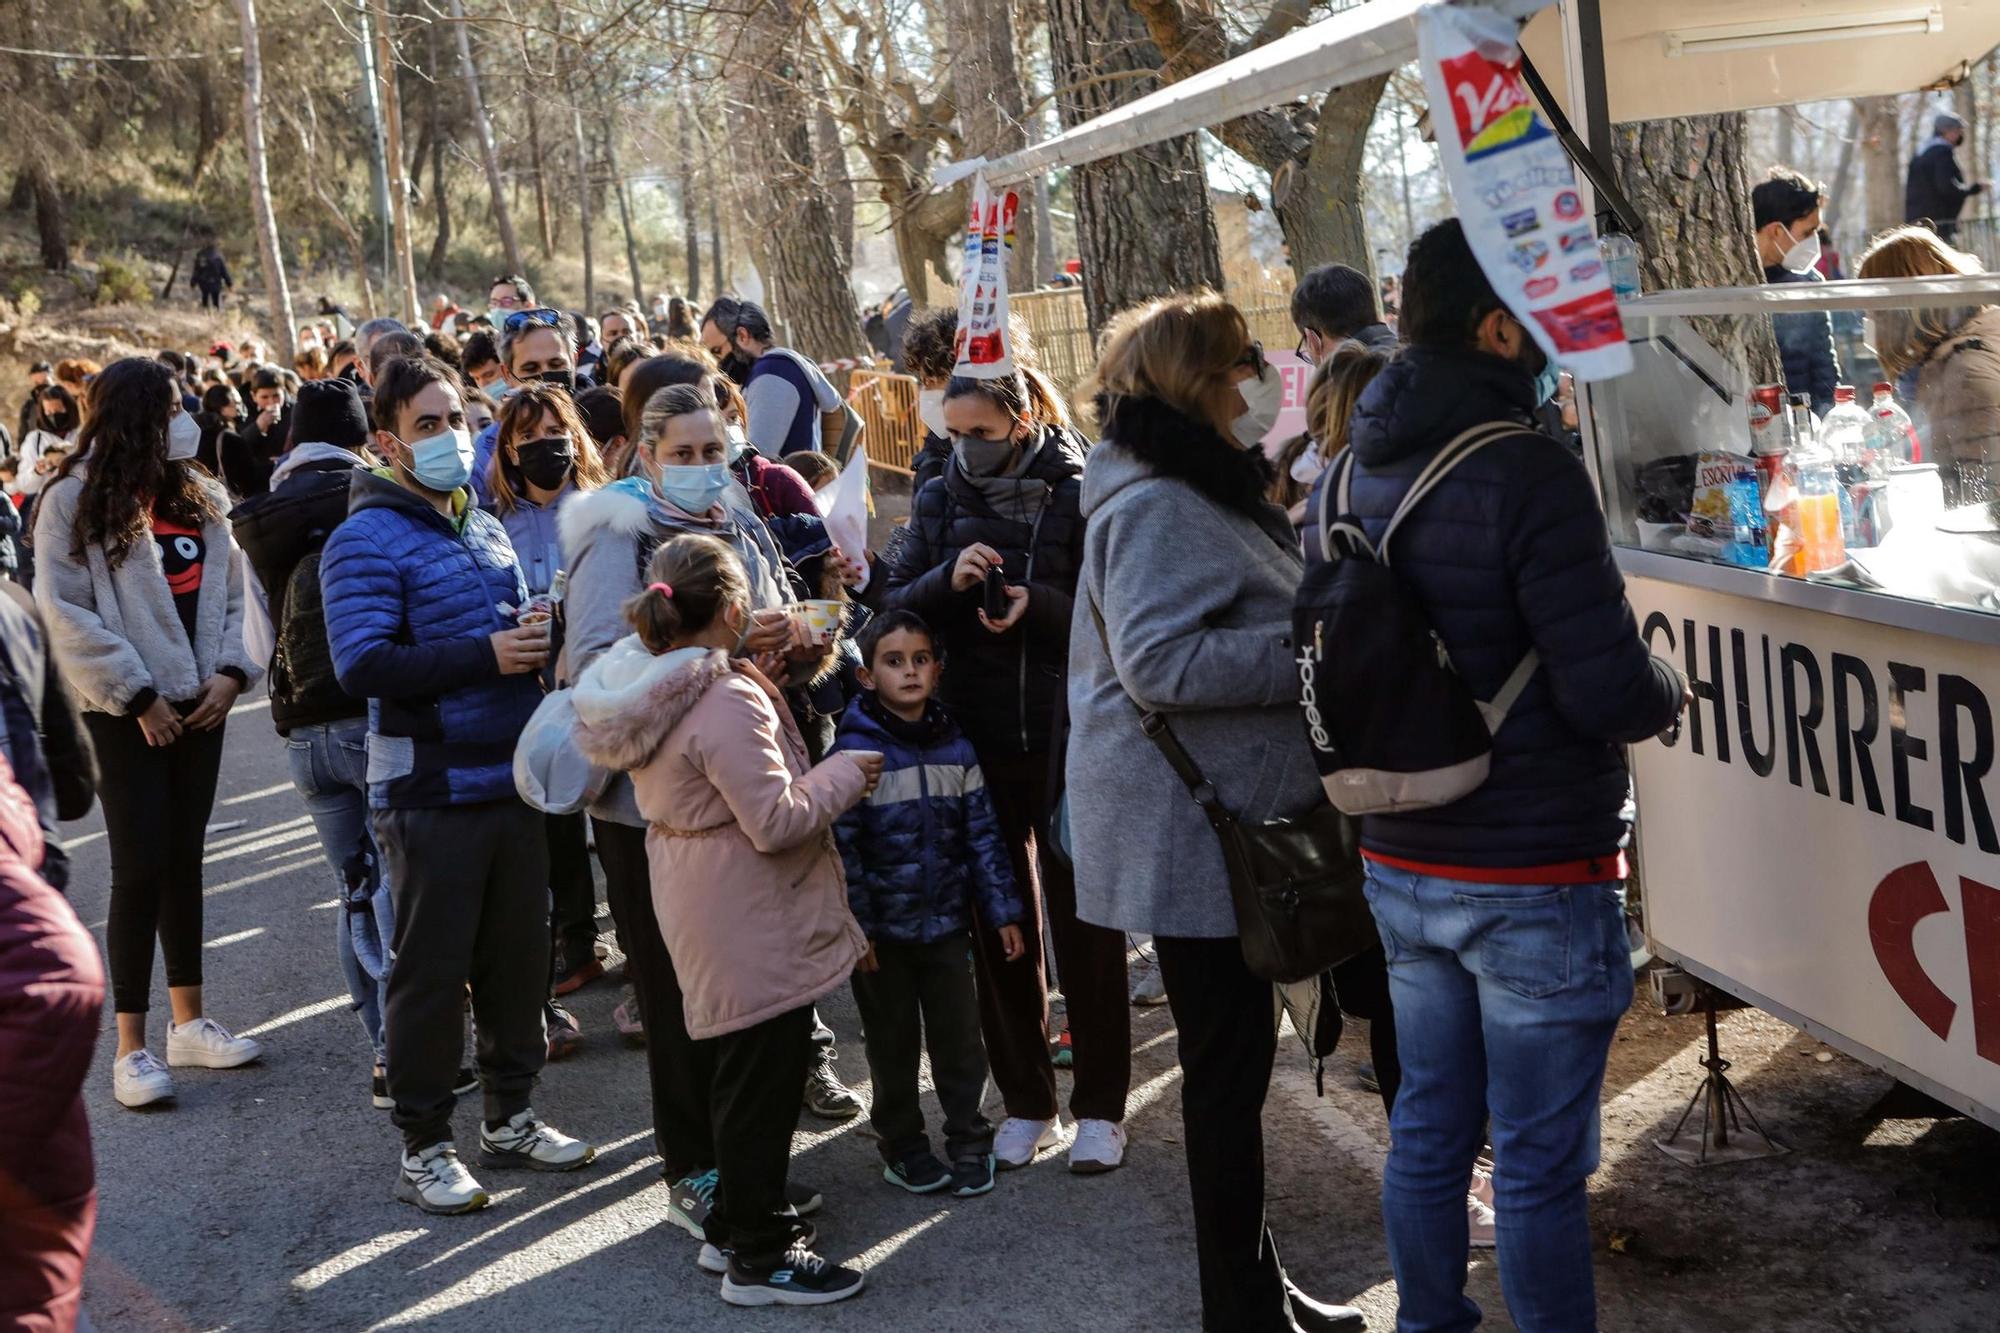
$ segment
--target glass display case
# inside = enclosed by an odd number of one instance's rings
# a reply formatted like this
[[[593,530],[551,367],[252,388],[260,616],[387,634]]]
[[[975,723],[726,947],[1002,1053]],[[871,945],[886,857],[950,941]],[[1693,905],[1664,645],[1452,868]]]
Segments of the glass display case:
[[[2000,639],[2000,347],[2000,275],[1794,284],[1663,293],[1621,303],[1634,371],[1580,393],[1586,449],[1596,469],[1621,567],[1636,574],[1990,644]],[[1819,371],[1791,395],[1776,359],[1776,333],[1795,349],[1809,347]],[[1886,369],[1874,350],[1878,338],[1901,350]]]

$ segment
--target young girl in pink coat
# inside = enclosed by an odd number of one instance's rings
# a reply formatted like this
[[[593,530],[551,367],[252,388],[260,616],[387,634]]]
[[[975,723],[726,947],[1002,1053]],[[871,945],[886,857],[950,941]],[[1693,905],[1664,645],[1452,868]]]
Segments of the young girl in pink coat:
[[[858,1294],[864,1276],[811,1253],[809,1230],[783,1213],[791,1136],[810,1052],[811,1005],[847,980],[867,944],[848,907],[843,869],[829,826],[876,785],[883,757],[844,752],[814,766],[777,688],[756,665],[730,656],[750,622],[750,587],[743,565],[725,542],[688,534],[661,545],[648,567],[649,587],[628,602],[625,615],[636,631],[594,661],[574,689],[579,744],[595,762],[630,773],[645,818],[652,896],[664,942],[680,977],[688,1036],[713,1046],[712,1117],[719,1184],[706,1222],[702,1266],[723,1274],[721,1298],[735,1305],[817,1305]]]

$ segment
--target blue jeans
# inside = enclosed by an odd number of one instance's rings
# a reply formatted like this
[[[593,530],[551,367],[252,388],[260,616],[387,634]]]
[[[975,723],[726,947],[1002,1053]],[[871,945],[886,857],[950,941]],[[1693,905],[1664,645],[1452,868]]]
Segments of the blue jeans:
[[[378,1065],[384,1060],[383,1012],[387,986],[386,957],[379,967],[381,975],[373,975],[355,951],[353,914],[370,913],[385,949],[394,934],[394,907],[369,822],[366,777],[366,720],[357,718],[321,725],[294,727],[286,739],[292,779],[314,824],[323,853],[333,871],[342,906],[334,912],[339,960],[354,1010],[358,1013]]]
[[[1590,1333],[1596,1326],[1586,1181],[1599,1162],[1599,1101],[1610,1041],[1633,996],[1633,978],[1616,884],[1504,885],[1442,879],[1369,862],[1367,892],[1386,950],[1403,1080],[1394,1104],[1383,1190],[1383,1217],[1399,1296],[1398,1333],[1462,1333],[1478,1326],[1482,1312],[1464,1293],[1468,1249],[1467,1180],[1491,1122],[1500,1278],[1509,1313],[1522,1333]]]

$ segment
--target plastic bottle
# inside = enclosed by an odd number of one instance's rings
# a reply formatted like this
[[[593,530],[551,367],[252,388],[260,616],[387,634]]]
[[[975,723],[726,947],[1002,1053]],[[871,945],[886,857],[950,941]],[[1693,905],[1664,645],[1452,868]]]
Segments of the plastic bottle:
[[[1641,293],[1639,254],[1636,242],[1628,235],[1616,233],[1603,236],[1599,242],[1600,256],[1616,300],[1636,299]]]
[[[1863,462],[1872,421],[1868,413],[1856,403],[1854,386],[1839,384],[1835,390],[1835,403],[1820,424],[1820,444],[1832,457],[1841,489],[1840,500],[1843,539],[1848,547],[1874,544],[1861,540],[1859,516],[1868,492],[1868,481]]]
[[[1871,447],[1885,458],[1886,463],[1924,461],[1922,444],[1915,431],[1910,417],[1895,400],[1892,385],[1886,381],[1873,384],[1873,402],[1870,411],[1875,434],[1870,441]]]
[[[1841,491],[1834,456],[1820,439],[1804,395],[1793,396],[1794,440],[1790,455],[1794,484],[1797,490],[1799,557],[1786,572],[1803,574],[1833,569],[1846,559],[1842,534]]]

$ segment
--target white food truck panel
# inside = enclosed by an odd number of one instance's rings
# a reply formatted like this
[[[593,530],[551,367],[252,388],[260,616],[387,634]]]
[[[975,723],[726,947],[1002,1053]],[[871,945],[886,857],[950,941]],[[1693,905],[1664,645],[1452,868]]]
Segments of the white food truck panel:
[[[1980,644],[1637,576],[1628,589],[1648,644],[1693,681],[1698,697],[1675,744],[1644,743],[1632,748],[1641,812],[1638,834],[1647,928],[1663,952],[1751,998],[1812,1022],[1858,1053],[1883,1056],[1956,1105],[2000,1126],[2000,779],[1995,769],[1995,709],[2000,706],[2000,656]]]

